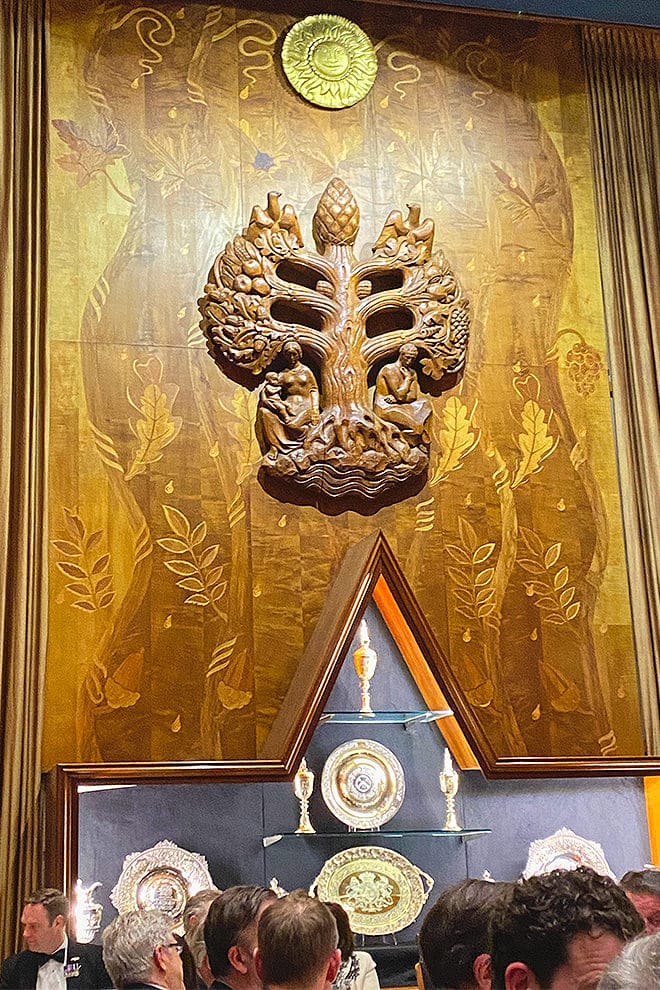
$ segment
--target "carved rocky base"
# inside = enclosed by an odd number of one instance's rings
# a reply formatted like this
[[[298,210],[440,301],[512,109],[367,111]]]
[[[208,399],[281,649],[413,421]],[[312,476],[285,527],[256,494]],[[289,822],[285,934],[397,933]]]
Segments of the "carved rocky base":
[[[289,442],[285,448],[271,447],[263,459],[259,476],[296,484],[301,502],[314,502],[318,494],[334,500],[363,500],[381,505],[388,492],[412,482],[415,488],[421,487],[425,481],[429,462],[430,443],[423,437],[409,435],[381,421],[365,410],[363,415],[339,418],[322,413],[320,422],[311,427],[299,443]],[[336,511],[341,511],[347,505],[338,505]]]

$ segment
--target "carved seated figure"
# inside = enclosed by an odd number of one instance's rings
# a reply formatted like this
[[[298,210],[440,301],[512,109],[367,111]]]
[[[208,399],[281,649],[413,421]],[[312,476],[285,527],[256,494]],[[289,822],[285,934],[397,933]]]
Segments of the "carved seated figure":
[[[278,453],[299,445],[309,426],[319,422],[319,392],[316,380],[311,370],[301,362],[302,349],[296,341],[290,340],[283,346],[283,354],[288,366],[279,373],[273,372],[267,373],[260,395],[257,416],[257,421],[270,459],[276,460]]]
[[[383,367],[378,374],[374,398],[374,412],[381,420],[399,427],[402,432],[412,434],[416,437],[421,437],[425,432],[425,427],[432,411],[430,403],[420,395],[419,385],[413,363],[418,353],[417,347],[410,342],[401,347],[396,361]]]

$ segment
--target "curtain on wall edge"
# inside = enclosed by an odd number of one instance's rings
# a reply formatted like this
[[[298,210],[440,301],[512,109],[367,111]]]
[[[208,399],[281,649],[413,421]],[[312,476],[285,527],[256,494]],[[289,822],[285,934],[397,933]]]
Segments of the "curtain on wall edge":
[[[39,881],[38,807],[40,779],[42,703],[47,627],[46,566],[47,562],[46,485],[48,407],[47,389],[46,269],[47,257],[46,195],[47,140],[46,73],[46,0],[2,0],[0,46],[2,145],[0,149],[1,244],[0,309],[0,750],[1,767],[0,836],[0,951],[2,958],[16,949],[23,898]]]
[[[659,242],[660,220],[657,157],[660,153],[660,105],[658,67],[660,35],[656,32],[586,24],[581,31],[590,108],[600,261],[610,362],[615,425],[633,623],[638,664],[641,707],[648,753],[660,755],[660,325],[660,253]]]

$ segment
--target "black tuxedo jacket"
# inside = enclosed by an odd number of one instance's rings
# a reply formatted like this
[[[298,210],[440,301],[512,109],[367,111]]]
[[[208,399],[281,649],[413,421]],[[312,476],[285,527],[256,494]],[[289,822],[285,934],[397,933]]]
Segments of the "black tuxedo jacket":
[[[101,947],[97,945],[76,943],[69,939],[68,944],[67,962],[79,959],[80,971],[78,976],[66,978],[66,990],[107,990],[112,984],[103,964]],[[7,958],[3,963],[0,978],[0,989],[5,990],[35,990],[40,960],[39,954],[27,950]]]

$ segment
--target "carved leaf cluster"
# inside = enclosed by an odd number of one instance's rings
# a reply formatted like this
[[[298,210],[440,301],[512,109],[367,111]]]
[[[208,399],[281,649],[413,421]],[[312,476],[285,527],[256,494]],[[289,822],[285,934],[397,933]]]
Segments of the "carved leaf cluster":
[[[227,581],[223,579],[224,565],[215,564],[220,544],[212,544],[204,549],[203,544],[207,535],[207,524],[203,521],[193,528],[184,513],[171,506],[162,505],[164,513],[174,537],[161,538],[156,542],[165,550],[178,556],[164,562],[166,567],[180,578],[175,584],[190,593],[183,603],[206,607],[210,605],[215,613],[226,621],[228,615],[220,609],[219,603],[227,590]]]
[[[86,612],[94,612],[109,606],[115,598],[113,587],[112,576],[109,572],[110,554],[106,552],[97,553],[104,532],[100,529],[88,534],[85,526],[79,515],[65,508],[64,514],[70,539],[53,539],[52,544],[62,555],[62,559],[56,561],[57,568],[72,581],[64,586],[73,596],[72,606]]]
[[[533,580],[526,583],[527,594],[534,599],[534,603],[542,612],[542,621],[556,625],[564,625],[577,617],[581,608],[581,602],[575,600],[575,585],[569,586],[569,568],[560,564],[560,559],[562,546],[561,542],[556,542],[545,548],[539,537],[531,530],[521,526],[520,535],[525,547],[526,555],[517,557],[517,564],[527,573],[533,576]]]
[[[448,575],[457,586],[453,593],[458,602],[456,611],[471,621],[487,624],[491,620],[496,607],[495,598],[495,591],[492,585],[495,569],[492,565],[484,566],[489,560],[495,548],[495,543],[479,543],[475,530],[466,519],[460,516],[458,521],[461,544],[448,544],[445,549],[458,566],[450,566],[446,569]]]

